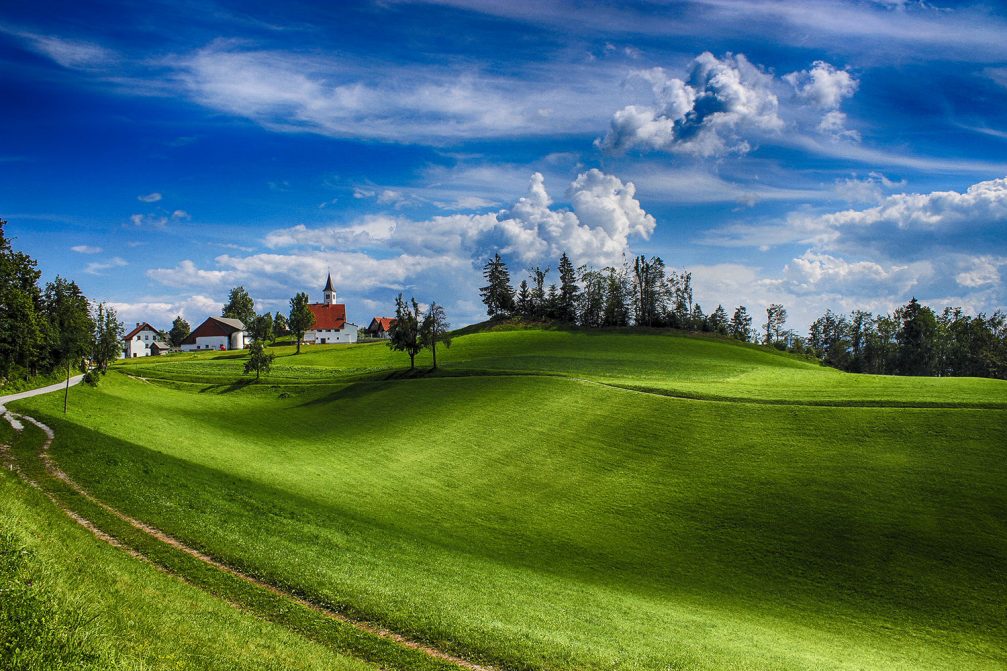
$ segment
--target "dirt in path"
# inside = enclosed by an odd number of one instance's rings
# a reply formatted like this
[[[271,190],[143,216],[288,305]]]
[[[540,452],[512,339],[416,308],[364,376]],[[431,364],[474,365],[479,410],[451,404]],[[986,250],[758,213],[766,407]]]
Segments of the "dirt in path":
[[[154,527],[121,512],[95,497],[78,484],[55,464],[49,449],[54,439],[54,433],[50,427],[29,416],[6,412],[2,405],[3,401],[17,399],[0,397],[0,412],[12,427],[19,432],[23,429],[21,420],[31,423],[45,433],[46,437],[40,450],[40,458],[48,474],[64,483],[82,497],[124,522],[153,538],[174,548],[214,568],[329,618],[347,624],[370,634],[393,641],[401,645],[424,653],[434,658],[449,662],[470,671],[496,671],[491,667],[477,664],[373,624],[353,619],[341,613],[311,602],[251,576],[225,564],[189,546]],[[154,562],[140,552],[123,544],[74,511],[69,509],[22,472],[6,452],[6,446],[0,445],[0,457],[27,483],[43,492],[60,510],[100,540],[125,552],[131,556],[156,566]],[[33,390],[42,394],[53,390]],[[37,395],[34,392],[18,398]]]

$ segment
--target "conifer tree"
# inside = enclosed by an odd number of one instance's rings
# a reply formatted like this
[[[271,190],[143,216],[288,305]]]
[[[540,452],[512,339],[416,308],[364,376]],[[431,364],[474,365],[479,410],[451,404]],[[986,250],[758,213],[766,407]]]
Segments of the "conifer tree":
[[[752,317],[748,313],[746,306],[738,306],[735,311],[730,322],[729,331],[732,338],[743,341],[748,341],[751,336]]]
[[[511,282],[509,272],[506,265],[498,253],[485,265],[483,275],[487,282],[486,286],[479,289],[482,299],[487,308],[487,313],[490,318],[510,316],[514,309],[514,292]]]
[[[559,289],[557,311],[557,318],[564,322],[575,323],[577,316],[577,305],[579,290],[577,283],[577,273],[565,251],[559,260],[558,269],[560,284]]]
[[[524,318],[531,318],[533,306],[532,307],[531,293],[526,280],[522,279],[516,297],[516,303],[515,307],[518,314]]]

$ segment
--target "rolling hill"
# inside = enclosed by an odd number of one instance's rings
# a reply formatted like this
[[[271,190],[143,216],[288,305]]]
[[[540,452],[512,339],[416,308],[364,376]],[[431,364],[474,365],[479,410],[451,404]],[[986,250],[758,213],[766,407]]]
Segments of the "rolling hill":
[[[319,604],[477,662],[514,669],[1002,668],[1007,662],[1007,458],[1007,383],[992,380],[897,378],[845,374],[762,347],[672,333],[570,332],[529,329],[466,334],[440,355],[442,371],[404,374],[407,359],[379,344],[309,347],[301,356],[279,347],[273,373],[260,384],[246,384],[235,353],[200,353],[124,362],[95,389],[73,389],[70,416],[62,417],[60,399],[41,397],[13,404],[56,430],[52,454],[62,470],[100,500],[253,577]],[[11,439],[26,471],[37,458],[27,435]],[[189,668],[204,668],[200,656],[182,657]],[[133,642],[144,633],[127,630],[113,635]],[[336,641],[331,654],[355,655]]]

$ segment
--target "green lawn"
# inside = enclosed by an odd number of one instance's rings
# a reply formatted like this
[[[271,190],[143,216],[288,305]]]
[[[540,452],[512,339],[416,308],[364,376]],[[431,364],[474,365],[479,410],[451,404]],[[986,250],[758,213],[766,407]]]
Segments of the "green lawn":
[[[447,372],[481,371],[535,373],[577,377],[605,383],[699,398],[736,399],[785,402],[926,405],[979,405],[1007,407],[1007,384],[996,380],[973,378],[915,378],[869,375],[850,375],[776,350],[719,338],[690,336],[658,331],[644,336],[614,332],[515,330],[473,334],[457,338],[450,349],[440,351],[440,362]],[[392,352],[382,342],[356,345],[305,346],[297,357],[292,346],[271,348],[277,356],[269,381],[274,384],[302,384],[377,377],[402,368],[407,359],[402,353]],[[241,379],[245,355],[234,352],[204,352],[122,361],[122,370],[139,376],[199,382],[231,383]],[[429,355],[426,351],[417,358],[417,366],[429,366]]]
[[[275,378],[261,385],[235,386],[241,361],[212,353],[124,363],[123,372],[177,380],[155,384],[111,374],[98,389],[75,388],[66,421],[56,397],[16,403],[56,429],[55,454],[61,466],[99,497],[237,566],[354,614],[471,657],[516,668],[735,669],[997,669],[1007,664],[1007,410],[980,407],[884,408],[695,401],[624,389],[615,385],[761,400],[999,405],[1007,398],[1007,383],[985,380],[930,380],[846,375],[760,348],[684,336],[519,331],[462,336],[442,360],[457,376],[381,380],[406,359],[380,345],[309,347],[302,356],[278,358]],[[488,370],[550,373],[512,376],[471,374]]]

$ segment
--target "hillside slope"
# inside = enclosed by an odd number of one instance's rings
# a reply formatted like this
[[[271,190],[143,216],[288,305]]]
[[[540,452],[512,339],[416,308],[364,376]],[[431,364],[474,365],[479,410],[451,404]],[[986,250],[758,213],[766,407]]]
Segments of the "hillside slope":
[[[18,404],[56,429],[55,457],[63,468],[101,498],[235,566],[326,603],[461,654],[515,668],[721,669],[726,668],[1001,668],[1007,661],[1002,595],[1007,591],[1007,410],[979,407],[884,408],[841,405],[886,400],[983,406],[1004,401],[1006,384],[994,381],[856,378],[757,348],[680,336],[528,332],[465,335],[444,358],[456,376],[396,379],[388,371],[404,359],[380,345],[322,348],[278,360],[277,379],[299,384],[233,385],[239,360],[216,354],[128,363],[121,370],[181,380],[153,383],[112,374],[97,388],[71,391],[72,416],[63,420],[57,399],[40,398]],[[780,400],[792,405],[687,400],[613,385]],[[820,407],[799,404],[806,393],[840,405]],[[480,375],[479,371],[541,372],[549,375]]]

